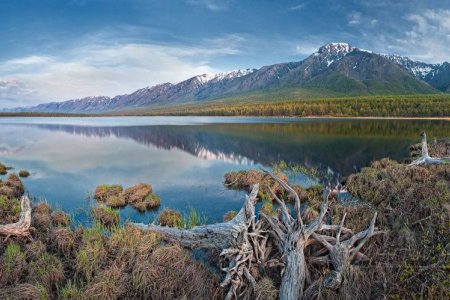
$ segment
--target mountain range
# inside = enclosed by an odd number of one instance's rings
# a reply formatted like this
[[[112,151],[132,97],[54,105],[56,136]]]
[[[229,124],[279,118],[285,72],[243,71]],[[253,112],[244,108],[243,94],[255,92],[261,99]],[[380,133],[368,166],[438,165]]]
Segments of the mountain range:
[[[254,93],[276,95],[302,91],[314,98],[314,95],[329,96],[385,95],[390,94],[426,94],[450,92],[450,64],[446,62],[439,64],[431,64],[415,61],[403,56],[374,53],[370,51],[350,46],[346,43],[331,43],[320,47],[318,51],[301,61],[276,64],[254,69],[237,70],[213,75],[206,74],[198,75],[176,84],[166,83],[140,89],[130,94],[120,95],[114,97],[100,96],[57,102],[46,103],[31,107],[15,108],[6,111],[16,112],[90,113],[138,109],[205,101],[234,99]]]

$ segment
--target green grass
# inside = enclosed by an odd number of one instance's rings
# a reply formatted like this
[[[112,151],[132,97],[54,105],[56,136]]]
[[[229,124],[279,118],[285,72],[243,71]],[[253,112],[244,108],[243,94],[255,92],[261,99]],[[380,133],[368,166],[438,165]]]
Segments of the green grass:
[[[19,245],[15,243],[10,243],[7,247],[4,254],[4,261],[6,268],[7,272],[12,272],[12,269],[15,263],[16,259],[25,258],[25,254],[21,251],[21,249]]]

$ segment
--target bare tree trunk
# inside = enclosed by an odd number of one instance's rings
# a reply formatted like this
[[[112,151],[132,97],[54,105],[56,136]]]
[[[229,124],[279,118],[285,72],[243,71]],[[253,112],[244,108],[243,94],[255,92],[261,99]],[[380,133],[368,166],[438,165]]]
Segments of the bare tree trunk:
[[[15,223],[0,225],[0,235],[11,236],[25,237],[29,237],[30,235],[29,229],[31,224],[31,204],[30,199],[26,196],[22,196],[21,201],[21,215],[19,221]]]
[[[284,274],[283,275],[279,294],[280,300],[288,300],[301,299],[303,292],[306,279],[306,263],[304,254],[303,249],[291,249],[286,251],[286,255],[284,260],[285,264]]]
[[[421,135],[421,150],[422,154],[421,157],[420,157],[409,164],[410,167],[421,165],[428,165],[437,164],[450,163],[450,157],[437,158],[429,156],[427,141],[426,135],[424,131]]]

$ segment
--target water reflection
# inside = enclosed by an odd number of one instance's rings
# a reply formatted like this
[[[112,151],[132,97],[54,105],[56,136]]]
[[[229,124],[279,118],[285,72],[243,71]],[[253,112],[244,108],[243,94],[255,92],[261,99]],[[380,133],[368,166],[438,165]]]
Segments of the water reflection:
[[[191,206],[207,215],[210,221],[219,221],[226,211],[239,209],[243,199],[243,193],[225,189],[222,184],[222,176],[226,171],[269,165],[280,160],[330,169],[345,176],[373,160],[388,156],[401,161],[407,155],[408,145],[417,142],[420,131],[425,130],[430,138],[448,136],[450,132],[450,123],[441,121],[376,121],[308,120],[299,122],[285,119],[280,124],[273,120],[269,123],[263,123],[263,119],[251,120],[235,118],[209,124],[203,119],[201,123],[195,118],[177,120],[169,117],[170,125],[164,125],[164,118],[132,118],[128,120],[111,118],[97,120],[90,117],[89,126],[82,125],[83,119],[56,120],[52,119],[39,119],[35,122],[31,119],[0,120],[0,161],[14,166],[18,169],[25,168],[32,171],[32,176],[24,181],[31,194],[44,197],[55,206],[74,213],[77,220],[84,222],[89,218],[78,209],[84,210],[89,206],[84,197],[100,183],[119,183],[128,186],[141,182],[148,182],[152,184],[156,193],[162,196],[162,208],[169,207],[187,212]],[[141,222],[150,222],[159,211],[139,214],[131,208],[121,210],[122,220],[129,218]]]
[[[176,148],[200,158],[220,160],[231,163],[249,165],[259,164],[270,166],[274,163],[283,160],[287,162],[323,167],[346,176],[360,167],[368,165],[372,160],[384,157],[389,157],[400,160],[404,159],[407,155],[408,146],[418,141],[418,134],[425,129],[431,137],[443,137],[449,134],[450,128],[450,123],[443,121],[374,120],[366,121],[326,121],[322,121],[281,124],[274,123],[264,124],[214,124],[194,126],[183,126],[179,125],[167,126],[125,126],[103,127],[63,125],[30,125],[53,131],[59,131],[90,138],[97,137],[111,137],[131,139],[141,144],[149,145],[168,150]]]

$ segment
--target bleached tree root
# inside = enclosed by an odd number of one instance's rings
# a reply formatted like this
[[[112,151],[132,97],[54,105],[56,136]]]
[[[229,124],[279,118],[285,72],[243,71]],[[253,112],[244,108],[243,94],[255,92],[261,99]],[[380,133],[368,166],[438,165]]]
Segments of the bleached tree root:
[[[21,213],[19,221],[15,223],[0,225],[0,235],[8,236],[26,237],[30,237],[30,231],[29,231],[31,223],[31,203],[30,199],[26,196],[22,196],[21,201]]]
[[[374,235],[380,233],[375,230],[376,213],[367,230],[355,234],[349,229],[343,226],[344,218],[340,225],[324,224],[324,218],[328,210],[328,197],[331,193],[327,190],[324,194],[324,201],[321,205],[319,215],[313,220],[305,224],[302,218],[301,205],[299,196],[289,185],[273,174],[265,172],[285,189],[294,202],[294,213],[290,213],[284,201],[280,198],[268,187],[271,197],[278,204],[280,212],[277,216],[269,216],[260,211],[259,220],[255,220],[255,207],[259,185],[254,185],[251,194],[247,196],[243,207],[235,218],[228,222],[195,227],[191,229],[182,229],[163,227],[155,225],[132,224],[141,229],[160,233],[165,240],[172,242],[177,242],[188,248],[210,248],[222,250],[221,256],[229,265],[222,269],[226,274],[221,286],[230,286],[225,299],[251,299],[252,293],[256,288],[258,274],[257,270],[262,267],[281,267],[282,278],[278,297],[283,300],[296,300],[302,298],[304,292],[313,287],[317,286],[317,281],[311,284],[309,278],[308,264],[322,264],[331,265],[333,269],[329,277],[323,281],[323,288],[338,289],[342,282],[343,273],[350,269],[352,262],[366,259],[365,255],[360,252],[365,243]],[[306,249],[311,246],[314,253],[305,258]]]
[[[427,140],[425,131],[421,135],[421,153],[422,151],[421,157],[420,157],[409,164],[408,166],[411,167],[422,165],[428,165],[441,164],[450,163],[450,157],[446,157],[440,158],[430,157],[428,150]]]

